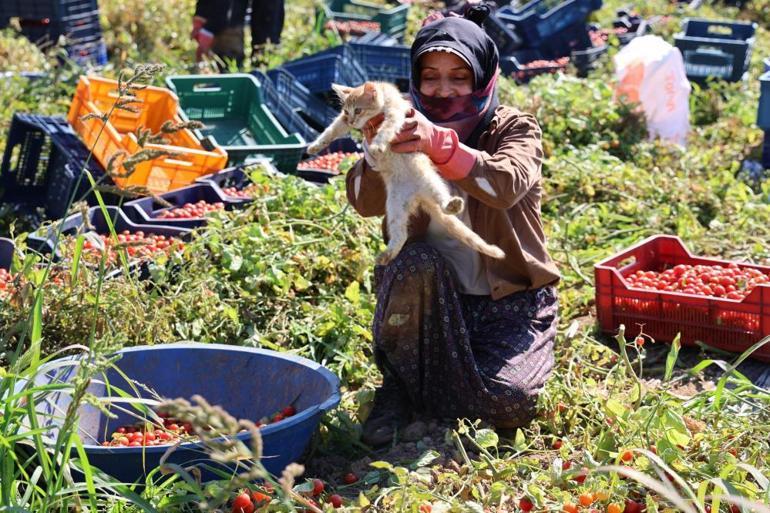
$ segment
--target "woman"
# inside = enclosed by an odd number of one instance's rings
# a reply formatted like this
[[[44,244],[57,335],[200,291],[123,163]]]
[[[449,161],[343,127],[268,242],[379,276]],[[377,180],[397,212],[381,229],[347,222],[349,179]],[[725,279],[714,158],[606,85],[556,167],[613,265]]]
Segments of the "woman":
[[[389,443],[414,414],[458,418],[480,418],[502,429],[526,425],[534,415],[537,397],[553,367],[553,345],[557,323],[556,283],[560,275],[547,253],[540,215],[541,187],[541,132],[533,116],[497,104],[498,52],[493,42],[475,22],[457,17],[430,22],[420,30],[410,51],[413,64],[411,94],[415,109],[390,147],[395,152],[423,151],[430,157],[456,194],[464,197],[467,206],[459,217],[486,241],[503,249],[507,256],[502,260],[492,260],[451,239],[423,213],[410,221],[410,241],[390,264],[374,268],[377,303],[373,328],[376,361],[383,374],[383,385],[376,391],[373,409],[364,425],[363,440],[373,446]],[[347,192],[350,203],[362,216],[384,216],[385,190],[370,158],[359,161],[347,175]],[[371,140],[380,120],[371,119],[364,135]]]

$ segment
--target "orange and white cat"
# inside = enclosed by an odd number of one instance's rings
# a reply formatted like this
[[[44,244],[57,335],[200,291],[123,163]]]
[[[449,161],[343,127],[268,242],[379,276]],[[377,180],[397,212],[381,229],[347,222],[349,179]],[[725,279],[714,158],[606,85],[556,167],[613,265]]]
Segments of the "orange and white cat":
[[[451,195],[449,187],[439,174],[431,160],[422,152],[404,153],[390,152],[390,142],[400,130],[411,107],[394,85],[381,82],[368,82],[355,88],[334,84],[333,88],[342,101],[342,111],[329,127],[308,147],[308,153],[315,155],[334,140],[349,133],[351,128],[362,129],[368,120],[380,113],[385,115],[376,135],[368,146],[368,152],[376,163],[376,171],[380,173],[386,188],[386,213],[388,234],[390,238],[386,249],[377,259],[378,264],[385,265],[394,259],[408,239],[408,223],[410,216],[420,208],[434,220],[444,226],[450,235],[476,251],[494,258],[501,259],[506,255],[499,247],[486,243],[482,238],[455,216],[463,211],[464,203],[462,198]]]

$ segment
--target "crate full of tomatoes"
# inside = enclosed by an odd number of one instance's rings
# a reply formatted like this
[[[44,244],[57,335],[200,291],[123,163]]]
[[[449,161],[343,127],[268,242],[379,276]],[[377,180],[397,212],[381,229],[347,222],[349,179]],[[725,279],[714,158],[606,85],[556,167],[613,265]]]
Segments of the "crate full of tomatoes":
[[[630,334],[640,329],[656,340],[670,342],[680,333],[682,345],[693,345],[699,342],[725,351],[742,352],[770,333],[770,267],[693,256],[678,237],[660,235],[649,238],[595,265],[596,302],[598,319],[601,330],[607,333],[614,333],[622,323]],[[770,347],[764,346],[753,353],[754,357],[770,361]]]
[[[323,154],[301,162],[297,166],[297,175],[309,181],[319,183],[327,183],[331,177],[341,174],[342,170],[347,168],[364,155],[359,152],[339,151]]]

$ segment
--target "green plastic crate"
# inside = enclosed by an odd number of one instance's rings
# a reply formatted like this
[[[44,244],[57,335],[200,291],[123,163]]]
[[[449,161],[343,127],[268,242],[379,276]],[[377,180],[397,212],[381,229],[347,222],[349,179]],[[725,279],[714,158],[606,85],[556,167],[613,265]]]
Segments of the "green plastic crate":
[[[394,6],[377,4],[359,0],[324,0],[328,11],[325,15],[340,21],[372,21],[380,24],[380,32],[398,38],[402,38],[405,32],[410,4],[402,4]]]
[[[306,146],[304,139],[298,133],[288,134],[264,104],[260,85],[256,78],[249,74],[227,74],[223,75],[197,75],[169,76],[166,80],[167,85],[177,93],[183,118],[204,122],[205,127],[195,132],[198,137],[212,136],[218,144],[227,151],[229,166],[242,164],[259,155],[270,158],[279,170],[286,173],[294,173]]]

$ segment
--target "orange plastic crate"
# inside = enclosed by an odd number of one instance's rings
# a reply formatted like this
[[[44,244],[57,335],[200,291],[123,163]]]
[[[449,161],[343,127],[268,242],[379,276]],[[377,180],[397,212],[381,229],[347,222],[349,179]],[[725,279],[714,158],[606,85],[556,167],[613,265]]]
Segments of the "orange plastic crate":
[[[681,344],[694,346],[697,340],[724,351],[742,352],[770,333],[770,285],[758,285],[742,300],[731,300],[726,298],[634,288],[624,278],[638,270],[659,272],[679,264],[728,266],[730,261],[693,256],[677,236],[657,235],[644,240],[628,249],[602,261],[595,265],[596,308],[600,329],[606,333],[615,334],[620,324],[624,324],[628,334],[635,334],[643,324],[645,333],[660,341],[671,342],[681,331]],[[751,355],[755,358],[770,361],[770,345],[764,345]],[[770,276],[770,267],[737,263],[740,268],[755,268]]]
[[[138,128],[146,128],[158,133],[163,123],[169,120],[175,123],[181,122],[178,112],[179,104],[177,96],[168,89],[149,86],[133,92],[140,102],[129,104],[139,109],[138,113],[113,108],[118,97],[118,81],[91,76],[81,76],[68,115],[69,122],[84,141],[88,149],[93,148],[94,157],[106,168],[108,162],[115,153],[124,149],[130,156],[141,150],[135,134]],[[209,140],[212,150],[206,150],[190,129],[164,135],[169,144],[145,144],[144,149],[158,149],[176,153],[176,155],[160,157],[140,163],[132,174],[126,177],[112,177],[118,187],[144,186],[154,193],[161,193],[188,185],[201,176],[224,169],[227,161],[227,152]],[[113,109],[106,124],[100,119],[94,118],[83,121],[83,116],[90,114],[101,116]],[[126,171],[122,164],[125,157],[118,157],[115,173],[123,175]]]

